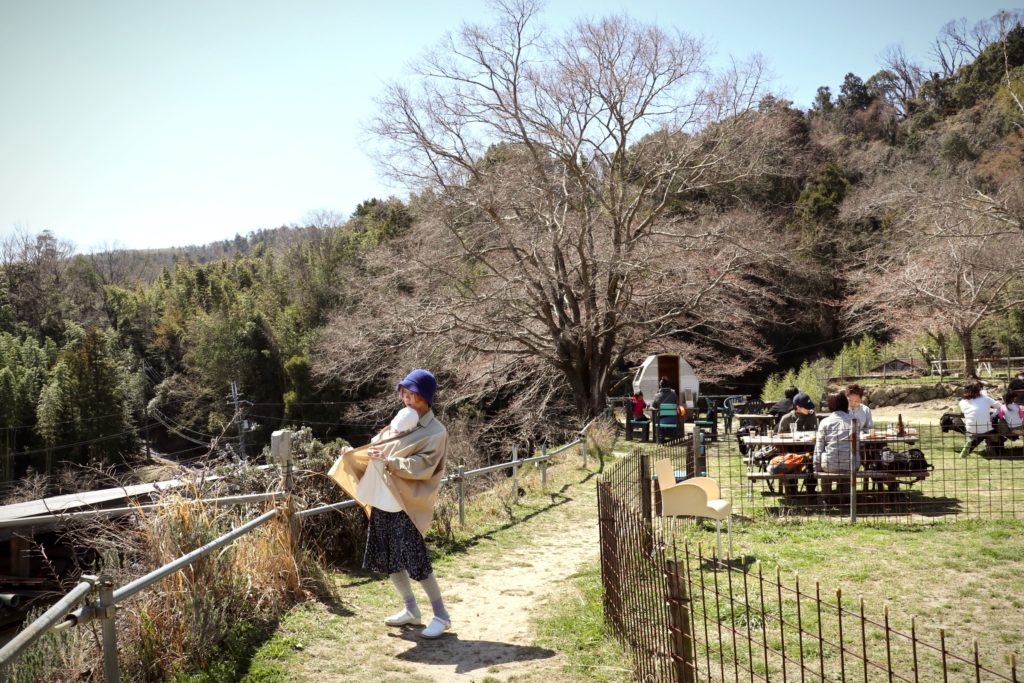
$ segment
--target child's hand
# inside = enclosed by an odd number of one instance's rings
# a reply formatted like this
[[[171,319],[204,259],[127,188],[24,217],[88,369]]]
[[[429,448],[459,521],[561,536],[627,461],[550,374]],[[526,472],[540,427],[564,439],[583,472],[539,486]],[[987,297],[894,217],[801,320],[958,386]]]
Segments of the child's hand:
[[[374,447],[370,447],[367,451],[367,455],[372,459],[386,462],[387,458],[382,449]]]

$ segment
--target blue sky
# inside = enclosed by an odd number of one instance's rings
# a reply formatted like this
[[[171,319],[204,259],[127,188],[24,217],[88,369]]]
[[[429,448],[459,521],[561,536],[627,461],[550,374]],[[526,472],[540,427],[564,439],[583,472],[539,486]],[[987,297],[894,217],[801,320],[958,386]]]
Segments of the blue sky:
[[[204,243],[259,229],[301,222],[312,210],[327,209],[347,215],[365,198],[406,193],[381,179],[368,155],[364,123],[374,114],[374,99],[386,81],[402,77],[405,65],[463,21],[486,20],[486,2],[377,2],[180,0],[173,2],[94,0],[5,0],[0,5],[0,232],[51,230],[83,251],[112,246],[144,248]],[[773,88],[805,109],[820,84],[836,91],[849,70],[865,79],[879,69],[879,56],[888,45],[903,44],[909,54],[926,63],[928,46],[946,21],[964,16],[972,23],[1009,6],[984,0],[838,3],[801,1],[708,3],[691,0],[551,0],[543,19],[555,28],[576,18],[624,11],[638,19],[676,27],[704,38],[720,59],[762,52],[774,75]]]

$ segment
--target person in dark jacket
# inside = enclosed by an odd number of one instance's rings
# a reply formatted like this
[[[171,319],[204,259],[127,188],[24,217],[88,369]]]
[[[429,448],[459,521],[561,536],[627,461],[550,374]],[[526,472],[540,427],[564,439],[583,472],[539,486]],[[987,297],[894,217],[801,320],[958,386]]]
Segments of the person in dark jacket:
[[[768,412],[778,419],[785,415],[793,410],[794,404],[793,399],[800,393],[798,388],[794,386],[789,386],[784,393],[784,398],[772,405]]]
[[[1008,386],[1008,391],[1013,393],[1019,404],[1023,398],[1024,400],[1024,371],[1019,371],[1016,375],[1016,377],[1011,380]]]
[[[656,409],[662,404],[673,404],[678,405],[679,401],[678,394],[671,386],[667,377],[662,377],[659,382],[659,390],[652,403],[652,407]]]
[[[780,419],[777,431],[781,434],[787,434],[791,432],[791,425],[795,425],[797,431],[806,432],[816,432],[818,424],[814,411],[815,406],[808,394],[801,392],[793,397],[792,401],[794,408]]]
[[[665,432],[669,430],[662,426],[662,420],[659,416],[659,409],[661,405],[675,404],[678,412],[679,400],[678,394],[671,386],[667,377],[662,377],[659,383],[659,390],[651,404],[654,411],[654,418],[655,432],[662,441],[668,438]]]

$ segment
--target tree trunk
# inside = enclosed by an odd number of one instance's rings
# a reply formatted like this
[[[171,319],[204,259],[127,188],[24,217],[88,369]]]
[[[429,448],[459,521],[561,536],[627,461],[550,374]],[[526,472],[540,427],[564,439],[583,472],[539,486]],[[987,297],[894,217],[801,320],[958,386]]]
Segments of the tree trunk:
[[[573,355],[573,360],[566,364],[558,367],[572,389],[577,414],[582,421],[586,422],[598,416],[604,412],[607,400],[608,384],[610,373],[610,365],[601,358],[594,359],[592,363],[586,361],[587,355],[581,352]]]
[[[976,367],[973,346],[972,329],[957,329],[956,332],[961,342],[964,355],[964,374],[965,378],[972,378],[976,377]]]
[[[942,383],[945,373],[945,364],[947,356],[947,340],[944,332],[939,332],[935,333],[926,330],[925,334],[936,343],[938,350],[938,365],[939,383]]]
[[[944,376],[944,367],[948,356],[947,351],[947,339],[945,333],[941,333],[937,335],[936,339],[938,346],[940,366],[940,383]]]

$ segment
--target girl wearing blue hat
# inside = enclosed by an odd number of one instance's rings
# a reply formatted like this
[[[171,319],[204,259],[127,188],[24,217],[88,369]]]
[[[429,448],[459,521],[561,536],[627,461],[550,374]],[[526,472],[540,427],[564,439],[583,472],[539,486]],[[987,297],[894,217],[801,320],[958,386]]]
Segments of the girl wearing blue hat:
[[[360,501],[369,516],[369,521],[363,567],[372,571],[387,574],[404,602],[404,608],[383,620],[388,626],[422,625],[421,615],[409,578],[420,582],[431,603],[434,618],[420,633],[427,639],[439,638],[451,625],[426,549],[424,537],[431,524],[433,512],[444,470],[447,445],[447,430],[434,416],[432,408],[437,383],[431,372],[416,368],[397,385],[404,407],[414,409],[419,419],[413,427],[398,434],[389,426],[376,435],[362,457],[359,450],[343,449],[344,471],[337,475],[342,486],[349,492],[352,483],[358,483],[367,472],[367,459],[382,462],[386,486],[391,495],[370,502]],[[344,482],[346,476],[355,481]]]

